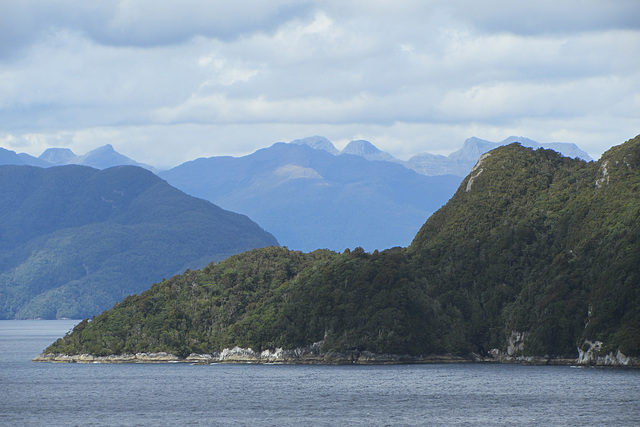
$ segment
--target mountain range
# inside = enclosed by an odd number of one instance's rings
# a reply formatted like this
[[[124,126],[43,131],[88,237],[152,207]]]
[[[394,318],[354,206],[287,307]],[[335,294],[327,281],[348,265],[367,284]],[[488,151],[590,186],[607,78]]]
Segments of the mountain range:
[[[191,195],[208,200],[224,208],[247,215],[276,236],[280,243],[292,249],[307,251],[323,248],[338,250],[360,246],[368,250],[383,249],[408,244],[426,218],[444,204],[460,184],[461,178],[449,175],[432,177],[421,175],[396,163],[383,161],[370,161],[355,155],[334,155],[322,149],[314,149],[305,144],[276,143],[272,146],[243,157],[215,157],[198,159],[158,174],[172,185]]]
[[[552,150],[527,148],[515,143],[485,153],[465,178],[451,199],[425,222],[408,247],[368,253],[359,247],[339,253],[320,249],[309,254],[280,247],[257,249],[159,283],[140,295],[130,296],[112,309],[76,326],[73,332],[53,343],[38,360],[91,361],[100,356],[125,355],[122,360],[133,361],[159,351],[172,354],[180,360],[218,361],[235,354],[236,360],[359,363],[437,360],[467,360],[640,366],[640,135],[607,151],[596,163],[564,157]]]
[[[320,136],[315,136],[291,141],[294,144],[307,145],[313,148],[323,150],[335,155],[348,154],[357,155],[372,160],[388,161],[398,163],[421,174],[430,176],[441,175],[456,175],[462,177],[466,176],[481,155],[500,146],[518,143],[526,147],[551,149],[571,158],[579,158],[586,161],[594,160],[576,145],[572,143],[555,142],[542,144],[524,137],[511,136],[500,142],[493,142],[474,137],[469,138],[464,142],[463,147],[447,156],[424,153],[416,154],[406,161],[395,158],[390,154],[380,150],[368,141],[364,140],[355,140],[348,143],[343,150],[339,151],[328,139]]]
[[[424,175],[446,175],[451,174],[463,177],[468,173],[481,155],[495,148],[516,142],[526,147],[551,149],[571,158],[579,158],[586,161],[594,160],[575,144],[558,142],[540,143],[525,137],[511,136],[500,142],[493,142],[474,137],[468,138],[460,149],[447,156],[424,153],[416,154],[406,161],[395,158],[390,154],[382,151],[366,140],[355,140],[348,143],[343,150],[338,150],[329,139],[321,136],[313,136],[291,141],[291,144],[308,146],[315,149],[326,151],[334,155],[348,154],[360,156],[368,160],[375,160],[395,162]],[[115,151],[112,145],[108,144],[81,155],[77,155],[67,148],[50,148],[46,150],[37,158],[25,153],[18,153],[0,147],[0,165],[28,165],[42,167],[47,167],[74,164],[89,166],[100,169],[122,165],[136,165],[150,170],[154,172],[160,171],[152,166],[137,162]]]
[[[508,145],[514,143],[518,143],[523,146],[536,149],[541,148],[551,149],[565,156],[573,158],[578,158],[587,161],[592,161],[593,159],[576,145],[571,143],[565,143],[555,142],[542,144],[527,138],[511,136],[500,142],[492,142],[473,137],[465,140],[463,147],[447,156],[436,155],[428,153],[423,153],[415,155],[403,164],[421,174],[432,175],[451,174],[461,176],[466,176],[475,164],[480,156],[498,147]]]
[[[446,202],[480,156],[491,149],[513,142],[536,148],[542,145],[524,137],[510,137],[499,143],[473,138],[467,139],[461,149],[446,157],[425,153],[414,156],[407,161],[397,159],[364,140],[352,141],[339,151],[332,142],[320,135],[292,141],[288,144],[279,143],[244,157],[216,157],[196,159],[165,171],[159,171],[117,153],[110,144],[79,156],[64,148],[49,148],[37,158],[0,149],[0,164],[29,164],[44,167],[68,164],[81,164],[101,169],[117,165],[139,165],[151,170],[185,193],[208,200],[222,207],[248,216],[277,237],[282,244],[293,249],[309,251],[319,248],[338,250],[360,246],[368,250],[407,246],[425,219]],[[568,156],[591,160],[586,153],[572,143],[543,144]]]
[[[469,138],[461,149],[447,157],[422,154],[404,162],[380,150],[368,141],[360,140],[350,141],[341,152],[328,139],[321,136],[314,136],[285,143],[278,143],[247,156],[199,158],[158,174],[169,182],[188,194],[208,200],[227,209],[245,214],[275,235],[282,244],[292,249],[310,251],[319,248],[338,250],[359,246],[368,251],[408,245],[423,221],[446,202],[481,155],[493,148],[516,141],[539,149],[540,144],[526,138],[512,137],[498,143]],[[555,143],[549,145],[571,156],[591,160],[589,156],[573,144]]]
[[[82,155],[77,155],[67,148],[47,148],[38,158],[25,153],[17,153],[13,151],[2,148],[0,148],[0,165],[26,165],[46,168],[55,166],[72,165],[70,164],[89,166],[98,169],[104,169],[116,166],[130,165],[131,166],[138,166],[156,172],[157,169],[149,165],[137,162],[117,152],[112,145],[108,144],[90,151]]]
[[[100,170],[83,166],[66,166],[47,168],[24,166],[0,166],[0,319],[27,318],[81,318],[101,312],[129,294],[143,292],[155,281],[181,273],[190,268],[201,268],[207,264],[250,249],[278,244],[275,238],[245,216],[224,210],[206,201],[189,196],[174,188],[148,170],[132,166],[121,166]]]

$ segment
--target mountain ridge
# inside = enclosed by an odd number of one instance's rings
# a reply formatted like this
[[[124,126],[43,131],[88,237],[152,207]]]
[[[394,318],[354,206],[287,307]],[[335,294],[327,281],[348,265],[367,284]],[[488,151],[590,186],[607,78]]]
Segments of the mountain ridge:
[[[488,141],[475,137],[471,137],[465,140],[462,147],[448,156],[439,155],[428,153],[420,153],[413,156],[407,161],[400,160],[388,153],[380,150],[367,140],[358,140],[350,141],[344,149],[339,152],[327,138],[317,136],[291,141],[291,143],[308,145],[313,148],[327,151],[335,155],[350,154],[359,156],[369,160],[375,160],[388,161],[400,164],[421,174],[432,176],[453,174],[464,178],[481,155],[495,148],[517,142],[524,146],[536,149],[541,148],[551,149],[566,156],[574,158],[580,158],[587,161],[593,160],[588,154],[572,143],[555,142],[547,143],[540,143],[525,137],[510,136],[499,142]]]
[[[4,149],[0,147],[0,165],[25,165],[46,168],[57,166],[72,165],[79,165],[92,167],[98,169],[104,169],[116,166],[125,166],[123,165],[137,166],[147,169],[155,173],[159,170],[147,164],[139,163],[132,159],[117,152],[111,144],[98,147],[82,155],[76,155],[70,148],[47,148],[38,158],[25,153],[21,153],[17,154],[13,151]]]
[[[338,150],[326,137],[316,135],[290,141],[289,144],[302,145],[328,152],[334,155],[348,154],[360,156],[368,160],[388,161],[400,164],[419,173],[431,176],[453,174],[464,177],[471,168],[479,156],[496,147],[516,142],[531,148],[548,148],[570,157],[578,157],[588,161],[592,160],[590,156],[574,144],[560,142],[540,143],[525,137],[510,136],[500,142],[493,142],[474,137],[465,140],[462,147],[448,156],[437,155],[428,153],[420,153],[413,156],[407,161],[400,160],[388,153],[380,150],[370,142],[362,139],[350,141],[342,150]],[[0,165],[7,164],[28,165],[42,167],[47,167],[71,164],[76,164],[94,167],[100,169],[121,165],[136,165],[157,173],[161,171],[155,167],[137,162],[117,152],[110,143],[96,148],[82,155],[77,155],[67,148],[48,148],[37,158],[24,153],[17,154],[13,151],[0,148]]]
[[[227,209],[245,214],[275,235],[282,244],[296,250],[313,250],[320,247],[338,250],[359,245],[371,250],[407,245],[426,217],[445,203],[460,181],[458,177],[425,177],[392,162],[373,162],[354,155],[336,155],[301,144],[276,143],[270,147],[261,149],[247,156],[200,158],[159,174],[169,183],[191,195],[209,200]],[[378,230],[380,234],[374,235],[372,230]]]
[[[200,268],[213,260],[217,261],[248,249],[278,244],[275,238],[244,216],[224,210],[206,201],[187,196],[147,170],[134,166],[121,166],[100,170],[78,165],[69,165],[44,169],[30,166],[0,166],[0,293],[0,318],[76,318],[99,313],[131,293],[143,291],[154,281],[180,273],[189,268]]]

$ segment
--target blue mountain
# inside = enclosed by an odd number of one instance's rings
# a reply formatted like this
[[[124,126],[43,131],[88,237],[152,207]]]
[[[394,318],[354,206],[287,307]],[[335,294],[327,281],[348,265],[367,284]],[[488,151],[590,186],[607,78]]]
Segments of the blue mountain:
[[[224,210],[206,201],[189,196],[174,188],[152,173],[139,167],[121,166],[102,170],[74,165],[46,168],[0,165],[0,319],[25,318],[82,318],[100,313],[130,294],[145,291],[152,283],[183,272],[188,268],[200,268],[211,262],[258,247],[278,245],[276,239],[245,216]]]
[[[386,161],[371,161],[359,156],[347,154],[335,155],[323,149],[315,149],[305,143],[278,143],[244,157],[213,157],[194,160],[158,174],[172,185],[191,195],[208,200],[224,208],[247,215],[275,236],[281,244],[293,249],[309,251],[324,247],[339,251],[360,246],[367,250],[383,249],[409,244],[419,228],[430,215],[447,202],[461,182],[462,177],[450,176],[432,177],[421,175],[399,164]]]
[[[507,145],[516,142],[523,146],[536,149],[541,148],[551,149],[567,157],[578,158],[587,161],[593,160],[588,154],[579,148],[576,144],[556,142],[548,143],[539,143],[528,138],[511,136],[500,142],[493,142],[474,137],[469,138],[464,142],[463,147],[447,156],[437,155],[426,153],[417,154],[412,157],[404,164],[408,167],[422,174],[431,175],[454,174],[462,177],[467,175],[471,170],[480,156],[498,147]]]

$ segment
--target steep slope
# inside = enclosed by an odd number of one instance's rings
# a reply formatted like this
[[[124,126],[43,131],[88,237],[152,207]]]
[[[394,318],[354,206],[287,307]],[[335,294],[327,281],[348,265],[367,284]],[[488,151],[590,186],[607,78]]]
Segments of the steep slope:
[[[154,285],[148,292],[128,298],[115,308],[77,326],[74,331],[45,350],[45,354],[88,354],[97,355],[165,351],[184,357],[192,353],[208,353],[219,359],[233,353],[222,349],[238,346],[254,349],[234,352],[256,360],[270,360],[286,353],[289,360],[301,360],[299,355],[325,353],[346,351],[346,361],[379,360],[362,352],[406,354],[419,357],[430,354],[454,354],[487,360],[615,364],[640,364],[640,225],[640,136],[606,152],[597,164],[561,157],[550,149],[533,151],[515,144],[496,149],[481,159],[450,201],[426,222],[409,248],[367,254],[360,248],[340,254],[324,250],[305,254],[281,248],[255,250]],[[408,360],[386,356],[383,361]],[[56,360],[56,356],[44,356],[41,360]],[[280,349],[300,349],[283,353]]]
[[[207,202],[186,195],[151,173],[137,167],[122,166],[101,171],[83,166],[68,166],[45,169],[25,166],[0,166],[0,318],[51,318],[88,316],[102,311],[129,294],[145,290],[152,282],[181,272],[188,268],[200,268],[208,263],[249,249],[278,244],[275,239],[244,216],[223,210]]]
[[[607,343],[608,348],[636,355],[640,354],[640,341],[637,333],[640,322],[639,276],[634,266],[640,265],[640,231],[637,220],[640,214],[640,175],[638,169],[640,154],[640,137],[606,152],[598,163],[588,163],[563,157],[549,150],[539,150],[523,157],[521,147],[512,145],[483,156],[451,201],[425,224],[409,249],[422,276],[449,296],[447,303],[457,305],[457,323],[470,327],[460,339],[483,349],[500,344],[500,331],[510,331],[513,337],[519,336],[525,352],[536,354],[570,354],[578,341],[597,340]],[[473,296],[466,305],[455,303],[467,299]],[[472,328],[478,328],[484,334],[477,334]]]
[[[279,143],[241,158],[215,157],[191,161],[159,174],[169,183],[191,195],[209,200],[227,209],[246,214],[275,235],[282,244],[291,248],[306,251],[322,248],[341,250],[348,247],[361,246],[368,250],[407,246],[426,218],[446,202],[460,182],[460,178],[450,176],[432,177],[423,176],[391,162],[368,161],[358,156],[347,155],[335,156],[323,150],[313,149],[305,145]]]

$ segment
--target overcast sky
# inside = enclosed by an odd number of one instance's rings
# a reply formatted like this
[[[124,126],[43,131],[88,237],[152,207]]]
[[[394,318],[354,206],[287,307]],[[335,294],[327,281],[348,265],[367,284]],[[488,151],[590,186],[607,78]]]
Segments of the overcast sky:
[[[459,148],[471,135],[497,142],[511,135],[525,136],[540,142],[574,142],[596,159],[604,151],[640,133],[640,0],[540,0],[523,2],[510,0],[320,0],[316,1],[260,0],[209,1],[205,0],[0,0],[0,146],[38,156],[47,147],[65,146],[80,154],[107,143],[136,160],[165,168],[200,156],[243,155],[278,142],[314,135],[326,136],[340,149],[351,139],[364,139],[402,159],[419,152],[447,154]]]

